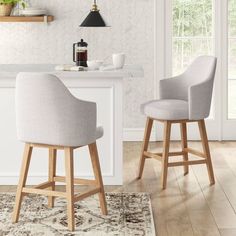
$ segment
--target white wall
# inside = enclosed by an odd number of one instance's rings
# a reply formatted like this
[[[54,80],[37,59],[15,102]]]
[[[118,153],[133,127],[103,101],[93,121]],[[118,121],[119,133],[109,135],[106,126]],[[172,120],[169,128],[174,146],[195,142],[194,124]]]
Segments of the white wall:
[[[79,25],[88,12],[92,4],[92,0],[31,0],[32,4],[45,7],[55,16],[55,22],[48,25],[36,23],[0,23],[0,64],[7,64],[68,63],[72,63],[72,44],[83,38],[89,43],[89,59],[106,59],[108,63],[111,58],[111,54],[115,52],[125,52],[127,55],[127,63],[139,64],[143,65],[145,72],[145,78],[141,78],[133,80],[128,78],[125,82],[124,113],[124,126],[127,131],[137,130],[137,134],[144,125],[144,117],[140,115],[139,108],[140,104],[145,101],[153,98],[154,90],[154,70],[153,66],[154,50],[154,4],[155,0],[99,0],[98,2],[101,13],[112,27],[106,28],[79,28]]]

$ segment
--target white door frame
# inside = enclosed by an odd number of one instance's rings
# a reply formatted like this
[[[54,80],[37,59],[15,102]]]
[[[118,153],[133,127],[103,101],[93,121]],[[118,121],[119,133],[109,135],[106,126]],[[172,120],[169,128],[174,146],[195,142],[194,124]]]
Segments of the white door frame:
[[[222,0],[221,11],[222,9],[222,90],[223,88],[222,97],[222,123],[221,127],[222,127],[221,131],[222,139],[225,140],[236,140],[236,120],[234,119],[228,119],[228,0]]]

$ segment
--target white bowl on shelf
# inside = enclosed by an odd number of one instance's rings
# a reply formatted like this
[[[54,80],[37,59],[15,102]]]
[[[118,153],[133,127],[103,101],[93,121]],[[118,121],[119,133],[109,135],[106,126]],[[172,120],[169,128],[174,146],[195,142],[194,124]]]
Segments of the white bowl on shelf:
[[[97,70],[103,65],[103,61],[101,60],[90,60],[92,61],[87,61],[88,69],[91,70]]]
[[[20,11],[21,15],[30,16],[36,16],[45,15],[47,14],[47,10],[46,9],[36,8],[27,8]]]

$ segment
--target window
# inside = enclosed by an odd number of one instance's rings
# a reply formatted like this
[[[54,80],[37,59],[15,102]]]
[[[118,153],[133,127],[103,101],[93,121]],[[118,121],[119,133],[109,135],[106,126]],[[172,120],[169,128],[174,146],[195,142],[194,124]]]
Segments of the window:
[[[173,75],[180,74],[189,64],[196,56],[201,55],[212,55],[214,46],[213,31],[213,5],[212,0],[173,0],[172,3],[173,14],[172,37],[172,61]]]

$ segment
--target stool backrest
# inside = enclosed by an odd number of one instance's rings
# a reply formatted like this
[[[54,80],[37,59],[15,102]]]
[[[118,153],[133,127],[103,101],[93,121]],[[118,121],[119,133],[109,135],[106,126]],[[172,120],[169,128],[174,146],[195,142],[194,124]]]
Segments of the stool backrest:
[[[177,93],[181,96],[179,99],[188,100],[189,87],[193,86],[194,85],[200,84],[203,82],[208,82],[211,84],[213,89],[213,84],[215,76],[216,66],[217,59],[215,57],[211,56],[200,56],[196,58],[186,70],[184,73],[178,76],[179,81],[179,85],[177,89],[181,90]],[[208,95],[211,99],[212,95],[213,94],[209,94]]]
[[[16,80],[16,118],[18,139],[25,142],[66,146],[78,146],[86,145],[95,139],[96,127],[96,104],[91,102],[82,101],[74,97],[61,81],[54,75],[38,73],[19,73]]]
[[[189,119],[195,120],[207,118],[210,112],[211,104],[213,89],[215,75],[217,62],[216,58],[212,56],[201,56],[196,59],[186,71],[184,74],[184,77],[191,78],[191,84],[188,89],[189,112]]]

